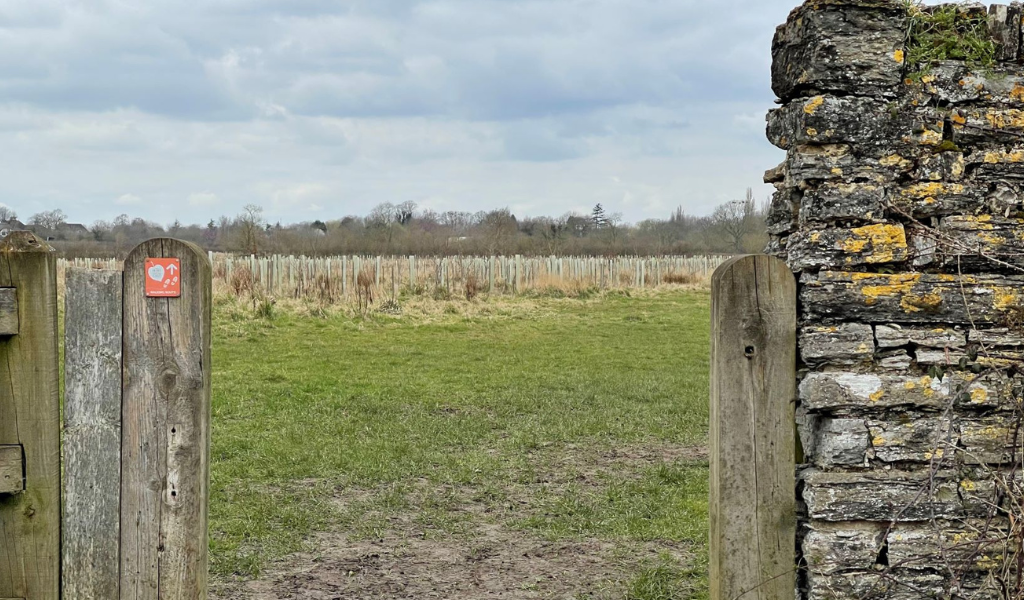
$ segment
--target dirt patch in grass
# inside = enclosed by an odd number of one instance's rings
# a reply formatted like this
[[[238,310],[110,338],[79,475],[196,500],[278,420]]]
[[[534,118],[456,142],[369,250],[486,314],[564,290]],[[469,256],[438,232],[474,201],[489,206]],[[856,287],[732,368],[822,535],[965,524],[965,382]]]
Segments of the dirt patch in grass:
[[[549,541],[493,524],[475,527],[472,536],[435,539],[408,522],[397,525],[382,539],[354,541],[341,534],[318,535],[319,553],[294,556],[268,577],[222,590],[215,597],[255,600],[286,599],[332,600],[340,598],[351,599],[459,598],[467,600],[503,598],[510,599],[621,598],[628,582],[644,564],[659,561],[667,550],[678,556],[686,556],[686,549],[651,543],[626,550],[611,542],[597,540]]]
[[[571,446],[542,447],[529,452],[530,472],[501,484],[441,483],[424,478],[367,489],[354,488],[339,489],[334,499],[339,514],[337,531],[318,533],[309,540],[308,552],[295,554],[273,566],[258,580],[217,583],[212,597],[224,600],[308,599],[312,600],[437,598],[484,599],[599,599],[644,598],[632,591],[644,573],[671,571],[680,597],[689,597],[691,580],[681,575],[694,566],[697,552],[690,542],[665,539],[640,539],[601,528],[570,535],[543,526],[530,526],[530,518],[545,524],[553,497],[575,494],[599,497],[613,486],[639,480],[661,465],[685,465],[706,463],[706,451],[699,447],[653,444],[601,449]]]

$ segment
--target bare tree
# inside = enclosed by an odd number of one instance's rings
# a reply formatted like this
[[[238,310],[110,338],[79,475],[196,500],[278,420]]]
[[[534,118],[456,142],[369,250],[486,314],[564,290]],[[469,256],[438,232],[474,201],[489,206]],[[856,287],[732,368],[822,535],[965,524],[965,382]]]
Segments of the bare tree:
[[[727,237],[733,250],[737,252],[742,252],[745,239],[749,233],[753,233],[758,225],[757,209],[752,190],[748,187],[745,199],[725,203],[716,207],[711,217],[713,225],[720,233]]]
[[[31,217],[30,222],[32,225],[50,230],[54,230],[58,228],[66,222],[66,216],[64,212],[59,210],[44,211],[36,214]]]
[[[262,207],[254,204],[248,204],[243,207],[243,211],[237,218],[243,250],[251,254],[257,254],[259,250],[259,239],[265,224]]]
[[[517,220],[507,207],[486,213],[481,220],[481,225],[484,229],[487,240],[488,253],[507,252],[510,239],[514,239],[518,229]]]
[[[0,222],[7,222],[18,219],[16,211],[10,207],[0,204]]]
[[[367,218],[368,224],[371,228],[378,232],[384,243],[384,252],[390,254],[392,247],[396,230],[400,225],[400,219],[402,215],[402,209],[388,202],[379,204],[373,208]]]

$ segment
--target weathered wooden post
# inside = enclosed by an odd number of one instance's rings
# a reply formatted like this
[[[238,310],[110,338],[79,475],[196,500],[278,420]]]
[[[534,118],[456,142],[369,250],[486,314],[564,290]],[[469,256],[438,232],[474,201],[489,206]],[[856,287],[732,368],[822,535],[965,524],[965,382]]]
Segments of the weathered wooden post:
[[[211,295],[211,267],[204,253],[194,245],[171,239],[154,239],[137,246],[126,259],[124,270],[123,319],[123,389],[120,594],[121,600],[203,600],[207,597],[209,464]]]
[[[795,532],[796,528],[794,403],[796,398],[796,282],[785,262],[773,257],[755,255],[732,258],[716,270],[712,279],[710,433],[710,596],[712,600],[792,600],[795,592]]]
[[[59,417],[56,263],[52,249],[28,232],[13,232],[0,242],[0,364],[5,365],[0,371],[0,598],[23,600],[57,600],[60,596],[60,424]]]
[[[64,503],[62,588],[64,599],[118,599],[119,580],[122,387],[122,275],[120,271],[69,269],[66,274],[65,301]]]

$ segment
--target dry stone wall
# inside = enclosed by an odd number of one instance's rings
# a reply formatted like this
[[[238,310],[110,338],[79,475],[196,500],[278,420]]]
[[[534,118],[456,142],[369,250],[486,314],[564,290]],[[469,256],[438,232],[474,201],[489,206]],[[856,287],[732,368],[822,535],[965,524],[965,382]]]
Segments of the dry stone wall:
[[[890,0],[808,0],[778,29],[773,46],[772,85],[781,105],[768,115],[767,138],[787,153],[785,162],[765,175],[777,188],[769,216],[770,252],[786,260],[798,277],[800,306],[798,427],[803,454],[798,493],[801,503],[799,595],[807,599],[924,598],[1023,598],[1019,577],[1022,528],[1019,426],[1024,373],[1024,58],[1021,50],[1023,6],[960,5],[925,9]],[[976,50],[979,32],[987,54],[973,60],[940,60],[908,65],[919,44],[949,44],[951,58]],[[921,43],[915,31],[934,34]]]

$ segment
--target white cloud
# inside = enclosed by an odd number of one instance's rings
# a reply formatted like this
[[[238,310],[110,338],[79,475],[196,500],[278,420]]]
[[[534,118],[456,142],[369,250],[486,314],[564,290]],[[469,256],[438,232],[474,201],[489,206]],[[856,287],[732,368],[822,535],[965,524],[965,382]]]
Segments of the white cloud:
[[[141,203],[141,199],[139,196],[132,194],[129,193],[120,195],[114,202],[120,206],[126,206],[137,205]]]

